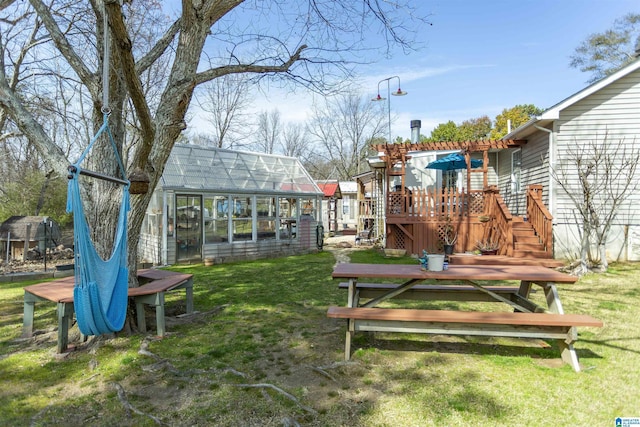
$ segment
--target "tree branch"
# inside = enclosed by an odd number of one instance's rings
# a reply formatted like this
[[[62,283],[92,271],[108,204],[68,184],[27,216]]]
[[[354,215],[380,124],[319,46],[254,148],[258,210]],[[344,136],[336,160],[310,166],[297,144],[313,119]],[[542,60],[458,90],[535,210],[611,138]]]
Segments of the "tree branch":
[[[296,51],[287,61],[280,65],[260,65],[244,64],[230,65],[218,67],[196,74],[196,83],[199,84],[206,82],[227,74],[244,73],[256,73],[260,74],[269,73],[281,73],[289,71],[293,64],[300,60],[302,52],[307,49],[307,45],[301,45]]]
[[[92,73],[82,60],[76,53],[69,43],[64,34],[59,28],[48,7],[43,4],[41,0],[30,0],[31,5],[33,6],[39,16],[42,20],[54,43],[57,48],[67,60],[71,66],[95,99],[99,98],[99,92],[98,79],[95,78],[95,73]]]
[[[147,54],[138,60],[136,71],[138,75],[139,75],[148,69],[162,55],[178,33],[180,29],[181,19],[177,19],[171,26],[152,48]]]
[[[114,2],[105,4],[108,20],[114,40],[114,45],[120,56],[122,70],[127,88],[129,93],[142,129],[141,135],[144,144],[149,147],[153,144],[155,133],[151,114],[147,104],[141,82],[136,71],[135,60],[132,53],[132,48],[122,13],[120,5]]]

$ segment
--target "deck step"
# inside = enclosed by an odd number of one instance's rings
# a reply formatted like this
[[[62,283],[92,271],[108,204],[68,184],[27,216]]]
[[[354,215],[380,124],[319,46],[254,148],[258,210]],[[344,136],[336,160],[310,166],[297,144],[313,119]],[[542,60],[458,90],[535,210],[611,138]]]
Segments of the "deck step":
[[[514,250],[513,253],[513,257],[516,258],[526,258],[545,259],[549,259],[549,256],[546,251],[542,250]]]
[[[529,251],[544,251],[544,248],[542,244],[538,242],[515,242],[514,245],[514,250]]]
[[[522,235],[521,236],[514,234],[513,236],[513,240],[517,245],[517,243],[538,244],[540,243],[540,239],[538,239],[538,236]]]

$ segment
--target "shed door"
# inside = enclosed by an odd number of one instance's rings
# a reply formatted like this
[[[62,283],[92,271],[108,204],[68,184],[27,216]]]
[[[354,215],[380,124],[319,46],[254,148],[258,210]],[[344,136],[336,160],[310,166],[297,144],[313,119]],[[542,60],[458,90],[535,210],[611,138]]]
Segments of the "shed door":
[[[176,195],[176,211],[175,215],[176,221],[176,258],[178,262],[183,261],[200,261],[202,258],[202,232],[203,228],[202,219],[202,197],[199,195]]]

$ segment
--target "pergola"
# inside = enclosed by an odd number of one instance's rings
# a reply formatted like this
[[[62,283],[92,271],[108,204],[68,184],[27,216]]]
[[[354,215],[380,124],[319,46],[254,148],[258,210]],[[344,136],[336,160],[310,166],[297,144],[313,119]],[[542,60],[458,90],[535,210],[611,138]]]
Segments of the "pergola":
[[[479,140],[475,141],[445,141],[412,143],[376,144],[372,145],[373,149],[377,151],[381,160],[385,161],[387,173],[387,187],[390,176],[401,176],[402,184],[403,189],[405,185],[405,169],[406,161],[412,157],[407,154],[412,151],[449,151],[458,150],[464,153],[467,165],[467,189],[470,189],[470,173],[477,172],[483,172],[483,185],[485,188],[488,184],[488,166],[489,162],[488,155],[489,150],[496,149],[519,148],[526,144],[527,140]],[[470,154],[477,152],[483,152],[483,168],[471,169],[470,164]],[[400,162],[400,171],[394,171],[395,166]]]

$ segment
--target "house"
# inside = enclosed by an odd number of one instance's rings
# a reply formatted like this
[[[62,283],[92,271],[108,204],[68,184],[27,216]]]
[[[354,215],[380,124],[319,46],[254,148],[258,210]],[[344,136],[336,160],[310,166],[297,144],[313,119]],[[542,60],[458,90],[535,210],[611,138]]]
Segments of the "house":
[[[16,259],[25,260],[27,255],[28,249],[36,248],[42,252],[45,247],[50,248],[56,247],[60,243],[61,233],[58,223],[51,218],[40,216],[12,216],[0,225],[0,251],[4,259]]]
[[[369,160],[372,171],[383,174],[379,194],[384,210],[384,247],[405,249],[411,253],[441,251],[443,233],[453,224],[458,234],[455,252],[472,251],[480,240],[494,240],[500,243],[500,254],[518,257],[570,259],[578,256],[580,247],[578,219],[575,214],[576,208],[570,197],[553,178],[554,169],[566,159],[576,145],[596,140],[606,140],[608,145],[625,147],[627,153],[640,150],[640,58],[622,69],[565,99],[497,141],[437,142],[375,145],[379,155]],[[608,244],[608,258],[640,260],[640,188],[630,194],[615,220],[611,240]],[[464,153],[468,165],[471,159],[482,159],[482,166],[476,169],[469,167],[449,172],[425,170],[427,163],[452,152]]]
[[[322,215],[321,206],[322,192],[301,164],[296,158],[260,153],[244,152],[176,143],[170,155],[159,183],[153,192],[142,227],[139,244],[139,257],[141,261],[159,265],[199,262],[210,259],[220,262],[306,253],[317,250],[322,240],[319,233]]]
[[[505,136],[505,139],[526,139],[527,143],[517,150],[511,152],[501,151],[497,154],[499,185],[510,212],[523,213],[524,198],[523,189],[534,183],[542,186],[542,198],[553,218],[553,229],[555,240],[555,258],[576,258],[580,252],[580,246],[575,204],[553,177],[553,173],[573,154],[576,144],[604,143],[613,149],[619,146],[626,149],[626,153],[640,150],[640,58],[635,61],[613,74],[566,98]],[[640,187],[628,197],[620,209],[612,230],[612,238],[607,244],[609,259],[640,260]],[[571,188],[579,188],[576,184]]]
[[[523,239],[516,244],[514,235],[520,236],[520,230],[514,234],[513,229],[527,228],[526,234],[535,236],[537,223],[524,224],[524,218],[510,215],[495,184],[499,182],[496,159],[499,150],[512,150],[520,148],[527,141],[515,140],[494,141],[426,142],[391,144],[378,144],[374,148],[378,153],[377,157],[370,159],[370,164],[376,176],[371,178],[373,205],[382,205],[384,214],[384,233],[376,238],[387,248],[404,249],[412,254],[421,254],[423,250],[433,253],[443,251],[444,235],[453,226],[458,236],[455,248],[456,253],[474,250],[479,241],[491,240],[500,244],[500,255],[550,257],[550,241],[533,242],[525,245]],[[426,168],[432,161],[455,152],[464,152],[463,166],[448,171]],[[472,159],[482,167],[469,168]],[[366,185],[361,178],[361,187],[366,192]],[[488,222],[482,219],[488,216],[492,219]],[[366,199],[366,195],[359,195],[360,198]]]

